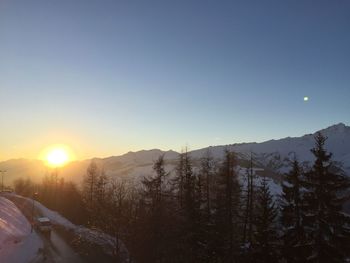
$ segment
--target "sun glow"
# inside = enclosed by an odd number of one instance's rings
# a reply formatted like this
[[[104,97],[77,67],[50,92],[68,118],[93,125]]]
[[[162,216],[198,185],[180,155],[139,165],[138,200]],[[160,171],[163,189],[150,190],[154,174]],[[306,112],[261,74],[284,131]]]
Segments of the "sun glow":
[[[41,155],[41,159],[45,160],[47,164],[48,165],[54,167],[59,167],[63,166],[74,159],[72,154],[70,150],[67,146],[61,145],[57,145],[49,148],[44,151]]]

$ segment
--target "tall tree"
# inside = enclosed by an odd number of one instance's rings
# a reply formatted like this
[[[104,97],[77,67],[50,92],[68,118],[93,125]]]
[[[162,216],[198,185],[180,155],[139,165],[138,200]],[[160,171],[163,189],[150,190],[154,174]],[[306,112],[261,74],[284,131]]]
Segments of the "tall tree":
[[[97,194],[96,189],[97,183],[99,179],[100,173],[99,169],[95,161],[91,161],[91,162],[87,169],[87,172],[84,178],[83,183],[83,195],[85,204],[89,213],[89,223],[94,225],[95,223],[96,225],[96,216],[95,212],[96,204],[96,198]]]
[[[196,177],[193,171],[192,165],[192,161],[186,149],[183,158],[183,167],[184,171],[183,173],[184,177],[183,184],[183,203],[181,211],[183,218],[182,234],[183,240],[183,253],[185,262],[199,262],[199,243],[198,239],[199,227],[198,223],[199,215],[200,217],[196,199]]]
[[[107,189],[106,194],[106,199],[108,200],[106,204],[106,208],[107,208],[103,222],[105,223],[105,228],[114,238],[114,249],[113,253],[116,258],[116,262],[122,262],[123,257],[123,253],[122,244],[120,240],[128,241],[129,237],[126,230],[127,229],[130,218],[131,217],[126,215],[131,212],[132,208],[128,202],[128,198],[129,192],[126,186],[126,182],[122,180],[115,179],[110,181],[110,185]]]
[[[282,237],[283,241],[283,246],[282,251],[287,262],[305,262],[307,248],[305,242],[305,234],[302,217],[303,205],[303,197],[301,189],[303,183],[302,176],[302,169],[296,157],[293,162],[291,171],[287,173],[282,184],[281,209],[281,215],[280,220],[283,227],[283,231],[284,233]]]
[[[186,149],[180,156],[177,164],[175,177],[173,181],[175,186],[173,192],[177,198],[179,204],[174,209],[177,213],[177,237],[178,239],[176,243],[178,253],[176,261],[180,262],[201,262],[200,259],[202,255],[201,233],[202,229],[201,212],[202,200],[203,196],[202,192],[203,188],[202,181],[197,174],[194,173],[192,161]]]
[[[244,201],[243,208],[243,233],[242,240],[243,245],[247,250],[251,247],[253,239],[253,226],[254,210],[255,186],[254,182],[255,176],[253,168],[253,157],[251,152],[249,167],[246,170],[246,181],[245,194],[241,197]]]
[[[277,262],[276,247],[277,234],[276,229],[276,220],[278,212],[276,205],[270,192],[266,177],[264,177],[261,183],[258,194],[257,198],[256,213],[256,223],[255,241],[254,248],[255,260],[252,262],[259,262],[263,263],[268,262],[270,263]]]
[[[103,169],[101,169],[96,179],[95,185],[93,190],[95,198],[94,210],[96,222],[96,226],[102,229],[106,229],[107,225],[105,221],[106,216],[107,217],[109,206],[108,208],[107,191],[107,187],[109,183],[109,179]]]
[[[64,185],[63,189],[60,193],[60,212],[66,217],[74,223],[79,224],[85,224],[86,220],[87,212],[83,204],[81,193],[78,189],[78,187],[73,183],[68,181],[64,183]]]
[[[184,162],[185,157],[185,153],[181,152],[183,153],[179,154],[178,160],[175,171],[176,173],[176,175],[174,181],[175,185],[175,189],[179,203],[181,209],[182,208],[184,203],[184,192],[185,172],[185,165],[184,167],[185,161]],[[187,151],[186,149],[186,153],[187,155]]]
[[[240,187],[237,176],[237,161],[234,153],[226,150],[224,160],[218,172],[218,175],[216,187],[215,210],[215,222],[217,238],[215,239],[216,243],[216,253],[220,259],[219,262],[234,262],[239,252],[239,235],[240,231],[239,226],[240,191]]]
[[[348,248],[350,247],[350,222],[349,217],[343,213],[342,208],[345,201],[345,195],[346,191],[349,187],[349,180],[344,173],[332,160],[332,154],[325,151],[325,143],[327,138],[318,132],[315,137],[315,146],[311,151],[315,158],[315,160],[311,170],[306,173],[306,182],[305,186],[307,190],[305,197],[305,201],[306,207],[304,217],[307,230],[310,255],[307,260],[311,262],[344,262]]]
[[[205,204],[205,213],[208,220],[210,219],[211,214],[211,210],[213,195],[212,190],[215,165],[214,160],[209,150],[210,149],[208,149],[204,156],[201,158],[200,163],[200,172],[199,176],[201,180],[203,187],[203,197]]]
[[[164,197],[165,189],[165,178],[167,174],[164,167],[164,157],[162,154],[154,164],[153,169],[156,174],[152,177],[144,178],[142,182],[145,190],[144,191],[145,204],[147,208],[147,213],[148,215],[146,219],[148,230],[148,236],[145,240],[150,248],[148,252],[147,258],[147,262],[165,262],[164,250],[165,251],[164,247],[165,240],[164,235],[166,231],[165,227],[166,223],[165,218],[166,209]]]
[[[59,170],[55,169],[53,171],[47,172],[42,181],[42,185],[40,193],[39,198],[45,205],[52,209],[53,209],[57,210],[58,208],[57,203],[58,205],[58,193],[59,195],[58,188],[58,171]]]
[[[215,192],[214,189],[214,185],[215,173],[216,167],[214,159],[209,148],[200,160],[200,166],[199,173],[197,179],[196,198],[199,212],[200,212],[198,219],[198,227],[200,231],[200,239],[202,240],[201,245],[202,262],[213,262],[215,259],[214,246],[215,248],[215,231],[213,219],[213,201]]]

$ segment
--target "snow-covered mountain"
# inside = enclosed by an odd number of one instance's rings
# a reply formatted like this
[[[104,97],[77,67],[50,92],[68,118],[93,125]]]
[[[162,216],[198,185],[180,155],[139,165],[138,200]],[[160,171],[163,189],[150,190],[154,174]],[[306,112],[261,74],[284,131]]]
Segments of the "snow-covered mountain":
[[[250,158],[251,151],[253,154],[254,163],[261,168],[274,173],[282,173],[289,169],[289,164],[288,159],[293,158],[295,154],[299,160],[309,162],[314,160],[310,150],[314,145],[314,137],[315,133],[299,137],[290,137],[258,143],[249,143],[215,146],[192,151],[190,153],[191,157],[196,160],[204,155],[209,150],[212,156],[217,159],[221,159],[226,148],[235,151],[242,162]],[[96,158],[92,159],[110,176],[115,177],[124,177],[133,178],[137,180],[145,175],[151,174],[154,161],[163,153],[166,161],[166,168],[169,172],[173,170],[179,153],[172,151],[163,151],[156,149],[152,150],[144,150],[136,152],[130,152],[120,156],[114,156],[106,158]],[[350,176],[350,127],[340,123],[319,131],[327,137],[326,147],[328,151],[332,152],[335,160],[343,163],[346,171]],[[41,161],[30,161],[21,159],[19,160],[11,160],[0,163],[0,170],[7,170],[6,176],[7,184],[17,177],[30,177],[36,180],[40,179],[48,170]],[[69,164],[60,170],[61,176],[76,182],[80,182],[85,173],[87,167],[92,160],[75,161]]]
[[[314,145],[314,137],[317,132],[305,135],[301,137],[289,137],[277,140],[271,140],[260,143],[251,143],[235,144],[227,146],[221,146],[209,147],[213,155],[218,158],[222,157],[225,149],[227,148],[238,153],[241,158],[248,158],[252,152],[255,160],[255,161],[264,166],[283,172],[288,164],[287,160],[295,157],[303,162],[309,162],[313,160],[313,156],[310,150]],[[333,153],[333,159],[344,164],[344,170],[350,171],[350,127],[342,123],[340,123],[319,131],[328,138],[326,142],[326,148],[328,151]],[[192,157],[200,157],[205,153],[206,149],[201,149],[192,152]]]

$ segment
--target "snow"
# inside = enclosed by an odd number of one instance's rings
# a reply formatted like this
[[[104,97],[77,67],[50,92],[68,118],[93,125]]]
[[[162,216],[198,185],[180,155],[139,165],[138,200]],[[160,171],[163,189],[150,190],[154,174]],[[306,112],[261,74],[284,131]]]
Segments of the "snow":
[[[274,180],[268,177],[266,177],[266,181],[269,188],[270,192],[276,200],[282,193],[282,186],[274,181]],[[247,180],[246,169],[242,168],[241,169],[237,169],[239,170],[238,177],[239,182],[244,189],[248,188],[247,187]],[[258,188],[262,183],[263,177],[259,176],[256,175],[255,172],[261,170],[256,168],[257,169],[253,169],[254,179],[254,186]]]
[[[58,213],[47,208],[39,202],[37,201],[35,201],[35,207],[41,212],[43,216],[49,218],[52,223],[53,224],[63,226],[68,229],[74,229],[76,226],[67,219],[62,216]],[[29,199],[32,203],[32,199],[27,198],[25,199]]]
[[[275,140],[271,140],[260,143],[250,143],[234,144],[226,146],[217,146],[209,147],[211,154],[216,158],[222,158],[224,154],[224,150],[227,148],[238,153],[249,156],[251,152],[255,153],[259,159],[266,159],[265,164],[270,158],[281,157],[281,162],[285,158],[294,157],[294,152],[299,161],[313,161],[313,156],[310,150],[314,145],[314,137],[316,133],[308,134],[301,137],[291,137]],[[334,160],[341,161],[344,163],[344,167],[346,168],[350,167],[349,148],[350,150],[350,127],[340,123],[319,131],[328,138],[325,145],[327,150],[333,153]],[[204,148],[191,152],[191,156],[195,158],[200,158],[209,148]]]
[[[76,225],[71,222],[67,219],[58,213],[47,208],[39,202],[35,200],[35,207],[40,211],[42,215],[50,219],[53,225],[58,225],[65,228],[67,230],[73,231],[74,233],[87,242],[101,246],[107,254],[113,255],[115,246],[116,240],[115,238],[98,230],[93,230],[80,225]],[[119,242],[121,257],[127,259],[128,257],[128,252],[124,244],[119,240]],[[23,198],[32,201],[32,199],[23,197],[17,195],[18,198]]]
[[[39,249],[43,247],[43,243],[39,237],[35,232],[31,233],[31,227],[28,221],[15,205],[14,203],[4,197],[0,197],[0,262],[17,263],[23,263],[28,262],[34,259]]]
[[[271,178],[267,178],[267,182],[269,189],[271,193],[275,198],[281,195],[282,193],[282,189],[281,185],[274,182]],[[261,180],[262,180],[261,176],[260,179]]]

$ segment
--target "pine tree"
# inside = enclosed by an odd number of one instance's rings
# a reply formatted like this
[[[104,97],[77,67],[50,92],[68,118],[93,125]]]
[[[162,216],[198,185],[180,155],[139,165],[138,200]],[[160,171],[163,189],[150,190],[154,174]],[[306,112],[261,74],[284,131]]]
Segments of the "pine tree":
[[[306,182],[305,186],[307,190],[305,197],[305,201],[306,207],[304,215],[305,222],[307,229],[309,248],[310,253],[307,259],[310,262],[344,262],[346,253],[350,246],[350,231],[349,226],[350,222],[349,218],[341,211],[345,200],[344,195],[349,186],[349,181],[342,170],[332,161],[332,154],[327,152],[324,147],[327,138],[318,132],[315,137],[315,146],[311,151],[315,157],[315,161],[311,170],[306,173]]]
[[[237,165],[235,154],[233,152],[225,151],[225,158],[219,170],[216,187],[215,208],[214,220],[216,231],[216,236],[215,240],[216,244],[216,254],[218,258],[218,262],[234,262],[238,255],[239,249],[239,231],[240,233],[239,224],[240,190],[240,186],[238,182],[236,169]]]
[[[213,157],[212,157],[210,152],[209,149],[201,159],[200,162],[200,176],[203,183],[203,197],[205,205],[205,212],[207,219],[208,220],[209,220],[211,216],[212,196],[213,195],[212,191],[214,172],[214,168],[215,166]]]
[[[206,197],[205,192],[206,187],[204,187],[204,182],[202,174],[197,174],[195,178],[195,191],[194,195],[195,207],[195,231],[194,235],[196,254],[196,258],[197,262],[210,262],[209,237],[209,230],[208,226],[210,221],[207,216],[207,206],[206,208],[207,203],[205,197]]]
[[[277,262],[276,249],[277,232],[276,231],[276,220],[278,212],[276,205],[270,192],[266,177],[264,177],[261,183],[258,194],[257,198],[256,213],[256,223],[255,221],[256,229],[255,235],[254,254],[254,262],[269,263]]]
[[[208,150],[200,161],[200,166],[199,173],[197,181],[197,197],[200,214],[199,223],[201,232],[200,236],[202,247],[202,262],[213,262],[215,259],[214,249],[215,243],[215,231],[214,224],[212,215],[213,205],[212,203],[214,195],[213,187],[214,185],[215,167],[215,163],[213,158],[208,148]]]
[[[199,233],[199,229],[198,220],[200,215],[199,214],[198,206],[196,200],[196,177],[193,171],[191,159],[186,149],[183,158],[183,174],[184,178],[183,183],[183,204],[182,208],[183,224],[182,232],[184,249],[183,253],[185,262],[200,262],[199,257],[199,239],[198,241]]]
[[[146,202],[147,211],[148,215],[146,220],[148,229],[148,236],[146,241],[150,247],[148,257],[146,262],[165,262],[164,254],[165,236],[166,228],[165,230],[166,222],[165,217],[166,217],[165,194],[165,177],[169,174],[165,172],[164,163],[164,157],[162,154],[154,164],[153,169],[155,173],[155,176],[147,178],[144,178],[142,182],[145,189],[144,193],[144,197]]]
[[[283,242],[283,246],[282,251],[287,262],[304,262],[306,256],[305,237],[305,233],[302,219],[303,203],[303,198],[301,188],[303,183],[302,176],[302,170],[297,159],[295,158],[292,164],[292,168],[290,172],[286,174],[284,182],[282,184],[281,209],[281,216],[280,220],[283,227],[284,227]]]
[[[242,201],[244,201],[243,208],[242,216],[243,220],[243,232],[242,241],[243,245],[247,250],[252,245],[253,237],[252,232],[253,234],[253,226],[254,210],[255,186],[254,182],[255,176],[253,169],[253,160],[252,155],[251,153],[250,159],[250,163],[249,168],[246,169],[246,182],[245,193],[242,197]]]
[[[181,208],[183,207],[184,201],[184,192],[185,172],[185,168],[184,163],[185,153],[182,152],[179,156],[177,164],[176,169],[175,168],[176,175],[174,179],[175,190],[176,192],[180,207]]]

